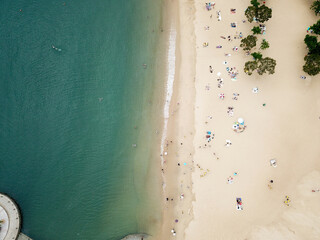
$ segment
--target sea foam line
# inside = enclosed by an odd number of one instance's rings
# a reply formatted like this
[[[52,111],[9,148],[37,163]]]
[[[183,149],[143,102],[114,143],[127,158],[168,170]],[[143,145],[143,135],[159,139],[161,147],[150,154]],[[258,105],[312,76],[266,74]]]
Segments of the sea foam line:
[[[169,113],[170,109],[170,105],[173,92],[173,87],[175,76],[175,70],[176,54],[175,56],[176,48],[176,32],[175,28],[171,27],[169,38],[168,58],[167,65],[168,74],[166,88],[166,95],[163,114],[164,114],[164,123],[162,136],[161,141],[161,163],[163,166],[164,160],[164,148],[167,135],[167,127],[170,114]]]

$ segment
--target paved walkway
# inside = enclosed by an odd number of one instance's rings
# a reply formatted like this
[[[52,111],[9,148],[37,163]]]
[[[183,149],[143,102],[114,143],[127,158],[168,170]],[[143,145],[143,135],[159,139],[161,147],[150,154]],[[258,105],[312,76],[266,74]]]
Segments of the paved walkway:
[[[0,233],[0,240],[16,240],[19,234],[20,230],[21,218],[18,207],[16,205],[9,197],[3,194],[0,194],[0,221],[2,221]]]

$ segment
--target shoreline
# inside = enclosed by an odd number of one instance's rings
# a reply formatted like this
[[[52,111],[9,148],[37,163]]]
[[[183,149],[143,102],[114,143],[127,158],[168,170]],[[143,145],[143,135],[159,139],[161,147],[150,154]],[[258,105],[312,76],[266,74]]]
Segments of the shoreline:
[[[193,14],[189,15],[194,11],[193,3],[181,0],[170,9],[170,15],[174,16],[172,20],[176,22],[176,37],[175,56],[168,59],[168,78],[167,82],[173,83],[173,90],[169,110],[164,117],[169,117],[164,124],[167,128],[166,137],[162,138],[161,156],[163,165],[161,166],[163,170],[162,172],[164,184],[163,194],[163,208],[161,233],[158,239],[170,239],[173,237],[176,239],[183,239],[183,230],[188,224],[192,217],[191,204],[193,200],[191,179],[193,150],[193,143],[194,125],[193,121],[194,117],[193,111],[194,95],[194,84],[195,56],[193,26]],[[175,72],[174,83],[170,77],[170,66],[170,61],[175,57]],[[168,49],[168,57],[170,58],[170,49]],[[170,230],[177,232],[175,236]],[[183,150],[188,148],[188,153]],[[168,103],[166,100],[164,109]]]
[[[167,59],[167,69],[168,69],[166,86],[165,88],[166,94],[164,107],[163,114],[164,124],[163,124],[160,150],[161,162],[161,166],[162,168],[165,162],[164,156],[168,155],[167,154],[165,150],[165,144],[167,137],[168,127],[168,123],[170,115],[169,110],[170,112],[170,107],[173,93],[174,79],[175,81],[176,55],[175,57],[176,51],[176,29],[174,26],[170,26],[168,54]],[[164,184],[163,188],[164,190],[165,186]]]
[[[141,129],[134,127],[138,133],[138,137],[135,143],[136,145],[131,147],[133,152],[141,151],[135,157],[135,183],[137,178],[141,180],[141,184],[137,184],[136,188],[140,197],[136,218],[139,219],[135,231],[128,232],[122,237],[134,237],[142,235],[152,239],[158,239],[160,226],[162,225],[162,210],[163,188],[160,186],[163,181],[161,174],[161,157],[159,151],[161,151],[161,143],[164,133],[164,117],[166,92],[166,85],[167,73],[166,73],[168,58],[167,53],[169,46],[170,28],[173,16],[167,13],[171,3],[166,0],[161,0],[160,9],[156,8],[153,10],[161,13],[159,21],[155,28],[149,29],[150,34],[157,34],[157,43],[151,51],[152,55],[151,61],[148,61],[144,71],[153,69],[147,76],[153,83],[151,88],[146,90],[148,95],[141,108],[144,112],[144,123],[147,126],[141,125]],[[145,175],[141,179],[141,169],[145,169]],[[149,148],[145,148],[145,142],[150,143]],[[143,184],[143,188],[139,187]]]

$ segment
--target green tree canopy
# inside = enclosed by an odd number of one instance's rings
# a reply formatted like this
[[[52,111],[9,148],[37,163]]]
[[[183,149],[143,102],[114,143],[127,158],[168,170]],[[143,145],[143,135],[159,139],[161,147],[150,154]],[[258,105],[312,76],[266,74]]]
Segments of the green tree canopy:
[[[307,46],[308,50],[309,50],[309,54],[315,53],[317,53],[315,52],[320,53],[320,47],[316,36],[306,35],[304,41]]]
[[[257,15],[257,7],[253,6],[249,6],[245,11],[245,15],[250,23],[254,20],[255,20],[255,19]]]
[[[244,51],[249,51],[254,47],[256,46],[257,38],[257,37],[252,35],[248,35],[247,37],[242,39],[241,42],[240,47],[242,47]]]
[[[257,7],[261,4],[257,1],[259,0],[251,0],[251,2],[250,3],[255,7]]]
[[[303,67],[303,71],[312,76],[317,75],[320,71],[320,55],[316,53],[315,53],[313,54],[312,54],[305,56],[304,60],[306,61],[305,65]]]
[[[317,1],[314,1],[310,8],[312,10],[315,12],[315,16],[316,15],[320,14],[320,1],[319,0],[315,0]]]
[[[313,30],[314,33],[316,34],[320,34],[320,20],[318,20],[317,23],[313,24],[315,25],[310,26],[310,29]]]
[[[260,6],[251,5],[253,6],[250,6],[246,9],[245,14],[247,18],[250,23],[255,20],[258,22],[263,23],[269,20],[272,16],[272,9],[267,7],[268,6],[263,5],[259,7]]]
[[[263,39],[261,44],[260,49],[264,50],[268,48],[269,48],[269,43],[264,39]]]
[[[265,58],[261,58],[259,61],[258,67],[257,71],[259,75],[263,75],[261,74],[268,72],[268,74],[273,74],[275,72],[276,60],[275,60],[271,58],[267,57]]]
[[[267,7],[268,6],[263,5],[262,6],[258,8],[257,15],[256,17],[258,22],[263,23],[269,20],[272,16],[272,9]]]
[[[267,74],[273,74],[275,71],[276,64],[276,60],[273,59],[268,57],[264,58],[262,58],[262,54],[260,59],[255,59],[255,61],[249,61],[245,63],[244,72],[249,75],[253,75],[252,74],[255,69],[259,75],[261,75],[267,72],[269,73]]]
[[[251,30],[253,33],[254,34],[261,34],[261,30],[260,27],[256,26],[251,29]]]
[[[259,52],[255,52],[251,54],[251,57],[252,55],[255,60],[260,60],[262,58],[262,54]]]
[[[245,63],[244,72],[249,75],[252,75],[253,71],[257,69],[258,68],[258,64],[257,61],[249,61]]]

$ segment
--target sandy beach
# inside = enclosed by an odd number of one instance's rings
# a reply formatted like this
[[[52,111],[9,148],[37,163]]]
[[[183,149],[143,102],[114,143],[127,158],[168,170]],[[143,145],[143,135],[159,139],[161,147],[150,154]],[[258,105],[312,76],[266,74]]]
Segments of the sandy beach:
[[[274,58],[277,62],[275,74],[259,76],[255,73],[250,77],[243,72],[244,63],[252,59],[240,47],[240,33],[245,38],[255,24],[247,22],[244,12],[251,1],[216,0],[214,9],[207,11],[204,1],[179,0],[179,19],[177,27],[176,74],[169,118],[165,162],[163,167],[165,186],[163,221],[160,239],[184,239],[188,240],[223,239],[320,239],[320,163],[318,159],[320,155],[320,78],[307,76],[305,80],[301,79],[303,58],[307,51],[303,42],[307,27],[316,22],[317,18],[310,9],[311,1],[284,1],[280,2],[266,1],[266,5],[272,8],[273,16],[266,24],[267,29],[264,35],[258,37],[260,43],[264,37],[270,44],[270,48],[262,51],[263,55]],[[234,132],[233,124],[242,118],[246,127],[242,133]],[[227,68],[239,73],[233,81],[228,73]],[[236,198],[241,198],[243,210],[237,210]],[[276,159],[276,168],[270,165],[270,159]],[[288,206],[284,203],[287,195],[290,200]],[[221,22],[217,17],[217,11],[221,12]],[[236,23],[236,27],[232,28],[230,23]],[[233,51],[234,47],[238,47],[239,51]],[[237,9],[233,13],[229,9]],[[223,48],[216,48],[219,44]]]
[[[179,231],[181,234],[192,218],[191,204],[193,200],[191,177],[193,169],[193,161],[194,115],[193,109],[195,93],[194,88],[195,64],[195,37],[193,28],[194,14],[194,6],[192,1],[168,1],[166,9],[172,17],[169,29],[167,29],[169,41],[173,41],[169,34],[175,33],[176,38],[175,43],[175,62],[174,81],[173,86],[167,85],[167,92],[172,86],[173,92],[171,98],[168,116],[167,129],[163,129],[165,136],[163,143],[162,161],[163,161],[161,168],[163,181],[163,206],[162,225],[159,236],[155,236],[151,239],[169,239],[172,237],[177,237],[179,235],[173,236],[172,230]],[[172,76],[172,56],[168,58],[168,71]],[[170,74],[166,82],[170,82]],[[168,55],[170,54],[170,42]],[[166,98],[165,109],[168,100]]]

